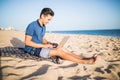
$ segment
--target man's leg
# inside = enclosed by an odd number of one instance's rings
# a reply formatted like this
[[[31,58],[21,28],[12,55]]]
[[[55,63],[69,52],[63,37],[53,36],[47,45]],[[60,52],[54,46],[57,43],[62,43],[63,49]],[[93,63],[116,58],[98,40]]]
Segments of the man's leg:
[[[85,60],[84,60],[80,57],[74,54],[64,50],[61,48],[56,49],[50,50],[50,54],[49,54],[52,58],[54,56],[58,56],[66,60],[72,61],[77,63],[90,64],[94,63],[94,60],[93,59]]]
[[[83,59],[83,58],[79,56],[74,53],[71,52],[65,48],[62,48],[64,52],[68,53],[70,55],[75,57],[79,59]]]

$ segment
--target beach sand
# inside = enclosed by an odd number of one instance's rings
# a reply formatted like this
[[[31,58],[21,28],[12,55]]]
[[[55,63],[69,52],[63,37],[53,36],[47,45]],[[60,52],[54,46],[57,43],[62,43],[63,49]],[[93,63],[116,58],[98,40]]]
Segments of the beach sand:
[[[0,72],[1,77],[0,79],[5,80],[120,80],[120,38],[106,37],[107,36],[80,35],[61,34],[47,33],[46,36],[47,40],[53,42],[60,43],[65,36],[70,36],[68,40],[63,46],[72,52],[80,56],[87,57],[91,56],[96,53],[97,55],[98,53],[98,58],[95,64],[79,64],[72,62],[64,60],[61,60],[64,62],[61,64],[57,64],[47,61],[38,61],[27,59],[26,60],[24,59],[9,57],[1,57],[0,62],[1,63]],[[24,47],[24,42],[25,32],[23,31],[12,30],[10,31],[1,30],[0,33],[0,47],[12,46],[15,47]]]

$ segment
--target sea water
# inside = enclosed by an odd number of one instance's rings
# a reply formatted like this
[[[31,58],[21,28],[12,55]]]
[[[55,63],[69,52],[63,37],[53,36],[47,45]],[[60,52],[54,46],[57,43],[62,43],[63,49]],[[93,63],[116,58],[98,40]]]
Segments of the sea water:
[[[91,35],[95,35],[108,36],[120,38],[120,29],[113,29],[111,30],[75,30],[61,31],[51,31],[51,33],[55,33],[66,34],[84,34]]]

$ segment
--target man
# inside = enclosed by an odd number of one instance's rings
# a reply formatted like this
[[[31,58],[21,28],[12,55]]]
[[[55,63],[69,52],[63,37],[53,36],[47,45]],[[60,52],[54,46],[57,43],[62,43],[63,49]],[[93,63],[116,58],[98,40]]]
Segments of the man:
[[[55,57],[53,56],[58,56],[66,60],[72,61],[77,63],[90,64],[94,63],[95,61],[94,59],[96,58],[90,58],[92,59],[85,60],[78,56],[72,53],[66,49],[62,47],[59,46],[58,48],[54,49],[53,50],[53,45],[48,42],[45,38],[44,35],[45,35],[46,27],[45,25],[49,23],[53,17],[54,16],[54,12],[49,8],[44,8],[41,12],[40,17],[39,19],[29,24],[26,30],[25,39],[25,51],[33,55],[40,56],[44,58]]]

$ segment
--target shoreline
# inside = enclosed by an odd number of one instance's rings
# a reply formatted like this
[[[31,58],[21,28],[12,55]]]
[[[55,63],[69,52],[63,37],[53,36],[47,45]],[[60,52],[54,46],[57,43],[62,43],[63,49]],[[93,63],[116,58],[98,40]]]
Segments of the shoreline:
[[[60,35],[58,34],[67,35],[78,35],[91,36],[96,36],[103,37],[107,37],[110,38],[108,37],[113,38],[120,38],[120,36],[112,36],[104,35],[92,34],[76,34],[72,33],[74,34],[66,33],[55,33],[49,32],[51,33],[47,32],[46,34],[54,34],[58,35],[56,34]]]
[[[81,34],[86,35],[94,35],[98,36],[98,35],[102,36],[106,36],[107,37],[108,36],[113,37],[120,38],[120,29],[105,29],[101,30],[102,29],[98,30],[72,30],[58,31],[49,31],[52,33],[65,34],[78,34],[83,35]],[[49,32],[48,30],[47,32]]]
[[[120,36],[113,36],[103,35],[91,34],[71,34],[67,33],[69,34],[63,33],[47,33],[50,34],[61,34],[65,35],[63,34],[68,35],[83,35],[90,36],[94,36],[105,37],[118,38],[120,38]]]

